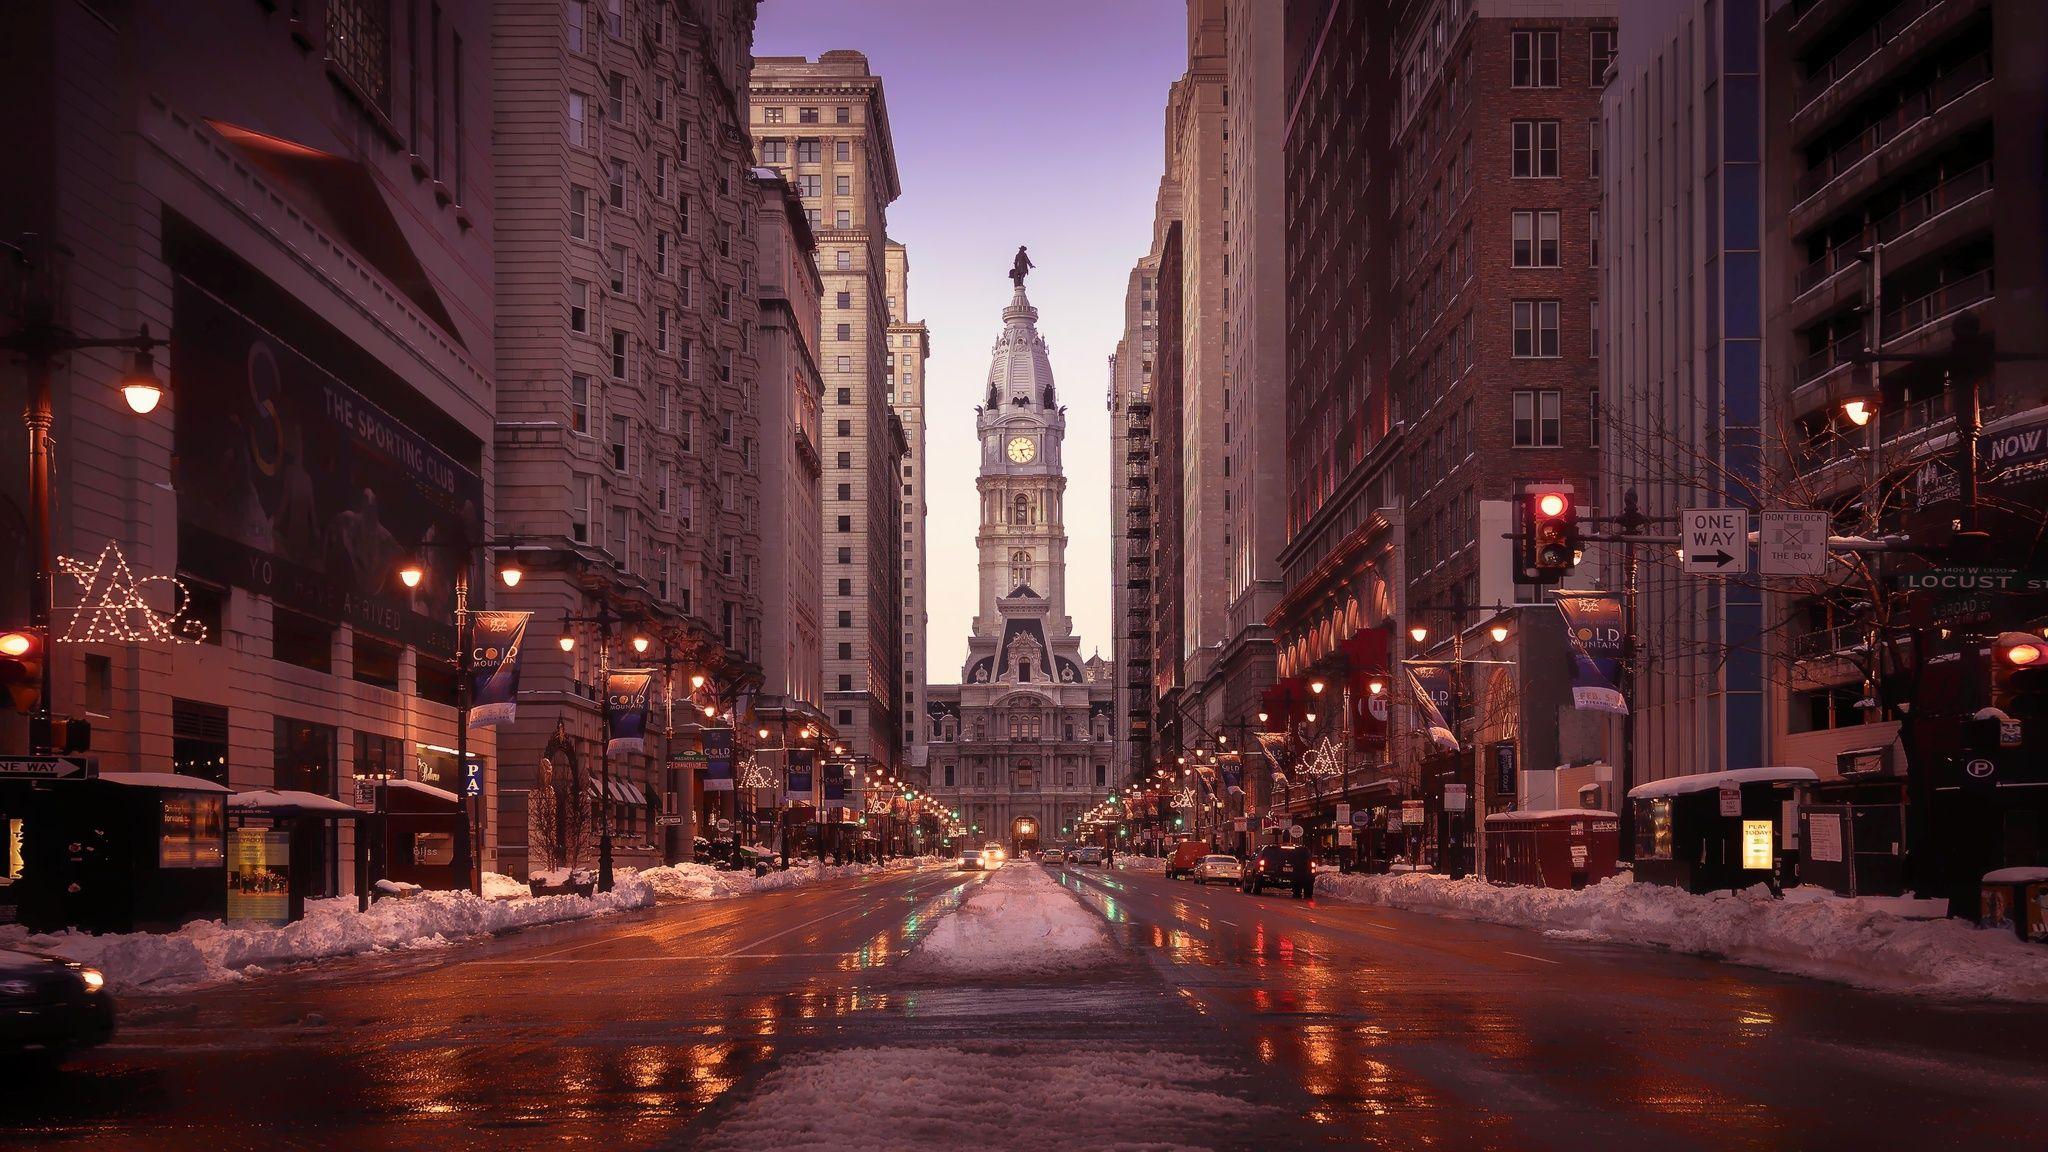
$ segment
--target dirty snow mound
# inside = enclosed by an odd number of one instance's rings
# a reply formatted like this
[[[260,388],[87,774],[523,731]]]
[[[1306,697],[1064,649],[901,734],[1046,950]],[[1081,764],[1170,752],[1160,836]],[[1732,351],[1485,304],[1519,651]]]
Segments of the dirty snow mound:
[[[1428,912],[1443,912],[1485,921],[1534,928],[1554,938],[1656,946],[1870,988],[1941,996],[2048,1002],[2048,949],[2023,943],[2009,930],[1980,929],[1967,922],[1942,918],[1943,902],[1878,897],[1846,898],[1809,886],[1790,889],[1783,900],[1774,900],[1761,888],[1701,895],[1617,877],[1578,891],[1495,886],[1473,877],[1457,882],[1435,873],[1396,876],[1320,875],[1315,886],[1318,897]]]
[[[961,975],[1016,975],[1078,968],[1108,959],[1115,951],[1101,920],[1039,867],[1015,864],[988,875],[955,910],[943,916],[905,962],[910,969]]]

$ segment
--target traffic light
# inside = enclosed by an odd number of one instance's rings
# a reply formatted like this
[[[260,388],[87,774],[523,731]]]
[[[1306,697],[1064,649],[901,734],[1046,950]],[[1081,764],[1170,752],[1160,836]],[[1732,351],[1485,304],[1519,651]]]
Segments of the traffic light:
[[[43,662],[46,657],[44,640],[41,634],[32,630],[17,630],[0,633],[0,685],[4,687],[15,711],[24,714],[34,713],[41,696]]]
[[[1520,538],[1520,566],[1526,578],[1536,583],[1556,582],[1575,566],[1582,547],[1576,504],[1571,493],[1557,489],[1533,489],[1524,493],[1523,523]]]
[[[1991,687],[1992,705],[2014,721],[2048,720],[2048,640],[2029,632],[2008,631],[2002,633],[1994,640],[1992,648]]]

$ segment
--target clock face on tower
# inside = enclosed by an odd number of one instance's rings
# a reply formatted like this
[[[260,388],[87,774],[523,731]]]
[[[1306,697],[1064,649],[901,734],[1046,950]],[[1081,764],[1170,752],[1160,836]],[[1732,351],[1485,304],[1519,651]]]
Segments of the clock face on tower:
[[[1028,436],[1018,436],[1011,439],[1007,445],[1007,454],[1010,460],[1020,464],[1029,463],[1035,458],[1036,452],[1035,442]]]

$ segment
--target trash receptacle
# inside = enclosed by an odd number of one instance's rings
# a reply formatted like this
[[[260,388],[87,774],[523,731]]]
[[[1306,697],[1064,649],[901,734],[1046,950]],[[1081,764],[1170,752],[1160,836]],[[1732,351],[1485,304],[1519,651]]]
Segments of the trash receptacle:
[[[1979,927],[2011,929],[2024,940],[2048,941],[2048,867],[2015,867],[1997,870],[1986,874],[1980,879]]]

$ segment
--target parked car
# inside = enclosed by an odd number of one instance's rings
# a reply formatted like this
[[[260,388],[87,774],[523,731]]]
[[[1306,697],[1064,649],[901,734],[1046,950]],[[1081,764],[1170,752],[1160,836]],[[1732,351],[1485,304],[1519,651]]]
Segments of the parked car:
[[[1212,851],[1210,845],[1201,840],[1187,840],[1176,845],[1167,861],[1165,875],[1170,879],[1187,878],[1193,874],[1193,870],[1197,863]]]
[[[1095,846],[1084,846],[1074,850],[1071,859],[1073,864],[1083,866],[1103,866],[1105,857],[1103,849]]]
[[[956,866],[958,871],[980,871],[987,870],[991,866],[982,850],[969,848],[962,850]]]
[[[103,974],[90,966],[50,955],[12,947],[0,947],[0,1056],[27,1056],[41,1061],[58,1062],[68,1053],[108,1041],[115,1029],[116,1009]]]
[[[1209,854],[1203,856],[1193,867],[1192,878],[1196,883],[1205,885],[1212,881],[1242,882],[1244,873],[1242,863],[1233,856],[1218,854]]]
[[[1041,858],[1042,862],[1048,864],[1063,864],[1066,860],[1066,852],[1061,847],[1052,847],[1043,851]]]
[[[1244,871],[1241,882],[1244,892],[1258,896],[1265,888],[1287,888],[1295,898],[1307,898],[1312,894],[1314,873],[1309,852],[1305,846],[1282,846],[1274,845],[1261,848]]]

